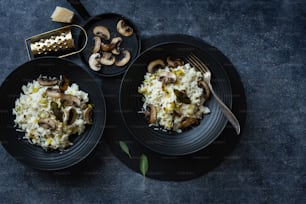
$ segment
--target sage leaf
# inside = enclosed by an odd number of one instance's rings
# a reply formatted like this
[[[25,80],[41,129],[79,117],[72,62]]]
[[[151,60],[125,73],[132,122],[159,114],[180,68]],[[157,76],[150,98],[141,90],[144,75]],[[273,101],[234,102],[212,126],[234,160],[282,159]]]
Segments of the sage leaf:
[[[140,161],[139,165],[141,174],[145,177],[147,173],[149,165],[147,156],[143,154],[140,156]]]
[[[122,141],[119,141],[120,149],[121,147],[122,151],[126,153],[129,157],[130,159],[131,157],[129,150],[129,149],[126,143]]]
[[[188,97],[185,91],[181,91],[176,89],[174,89],[174,92],[177,98],[178,102],[184,103],[186,104],[190,104],[191,102],[190,98]]]

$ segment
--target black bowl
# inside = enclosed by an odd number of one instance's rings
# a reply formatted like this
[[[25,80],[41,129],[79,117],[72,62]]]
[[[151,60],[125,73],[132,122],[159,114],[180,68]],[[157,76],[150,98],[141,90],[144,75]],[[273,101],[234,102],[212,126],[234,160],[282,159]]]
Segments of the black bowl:
[[[0,132],[0,140],[2,144],[9,153],[18,160],[27,165],[33,168],[43,170],[57,170],[66,168],[72,166],[87,157],[97,145],[102,135],[105,126],[106,114],[105,103],[103,94],[99,84],[95,77],[81,67],[67,60],[53,57],[48,57],[44,58],[39,58],[25,63],[12,72],[6,79],[1,86],[0,91]],[[80,89],[89,94],[90,103],[94,104],[93,125],[87,126],[85,132],[78,136],[73,137],[73,145],[62,152],[58,151],[44,151],[41,147],[30,144],[27,140],[22,139],[24,133],[15,131],[14,122],[15,116],[11,113],[15,105],[15,101],[20,95],[22,86],[33,80],[38,78],[39,75],[56,76],[64,75],[68,77],[71,82],[79,84]]]
[[[142,109],[142,95],[137,92],[138,88],[144,79],[147,65],[150,61],[160,58],[164,59],[168,56],[171,56],[183,59],[191,53],[195,54],[208,65],[212,73],[212,85],[215,91],[227,106],[231,108],[232,104],[232,93],[230,80],[223,66],[218,63],[209,53],[194,46],[183,42],[166,42],[152,47],[142,53],[133,63],[128,69],[122,80],[120,91],[120,102],[121,114],[128,129],[135,139],[144,146],[160,154],[176,156],[191,154],[204,148],[213,142],[221,133],[227,124],[227,120],[220,110],[219,106],[214,97],[212,97],[206,102],[206,106],[211,110],[210,114],[204,116],[199,125],[180,133],[172,132],[166,132],[149,127],[143,114],[138,112]]]

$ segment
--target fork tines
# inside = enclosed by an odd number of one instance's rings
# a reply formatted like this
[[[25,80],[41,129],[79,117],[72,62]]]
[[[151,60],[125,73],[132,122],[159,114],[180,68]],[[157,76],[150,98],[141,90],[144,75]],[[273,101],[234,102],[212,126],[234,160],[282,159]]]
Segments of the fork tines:
[[[201,61],[203,60],[201,60],[193,53],[192,53],[188,56],[187,57],[187,62],[188,60],[191,64],[192,65],[197,68],[201,70],[200,71],[204,72],[208,72],[209,71],[208,67],[204,64],[205,63]]]

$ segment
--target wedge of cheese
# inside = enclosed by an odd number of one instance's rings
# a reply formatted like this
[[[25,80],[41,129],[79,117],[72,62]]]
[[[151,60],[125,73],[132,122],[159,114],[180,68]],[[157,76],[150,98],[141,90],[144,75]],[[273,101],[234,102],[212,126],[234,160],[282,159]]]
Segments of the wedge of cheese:
[[[74,16],[74,12],[73,12],[70,10],[63,7],[57,6],[54,11],[52,15],[51,16],[52,21],[59,22],[67,23],[71,23]]]

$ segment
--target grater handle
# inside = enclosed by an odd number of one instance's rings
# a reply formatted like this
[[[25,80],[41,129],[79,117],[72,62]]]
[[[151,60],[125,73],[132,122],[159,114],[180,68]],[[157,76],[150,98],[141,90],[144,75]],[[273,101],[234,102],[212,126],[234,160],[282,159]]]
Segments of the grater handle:
[[[85,41],[83,45],[83,47],[76,51],[63,55],[59,56],[59,58],[61,58],[76,54],[82,52],[85,48],[88,42],[88,36],[86,30],[81,26],[76,24],[72,24],[71,26],[70,24],[70,27],[74,27],[78,28],[84,33],[85,37]]]
[[[84,20],[87,20],[91,17],[88,12],[80,1],[81,0],[67,0],[71,5],[79,14]]]

